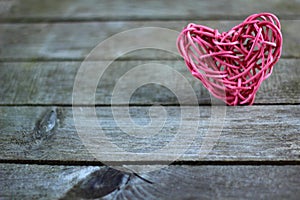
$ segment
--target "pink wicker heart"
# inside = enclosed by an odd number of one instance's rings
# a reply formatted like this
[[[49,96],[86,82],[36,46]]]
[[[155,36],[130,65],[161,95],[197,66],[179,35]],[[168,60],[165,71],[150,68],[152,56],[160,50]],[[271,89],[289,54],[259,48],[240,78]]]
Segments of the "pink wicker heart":
[[[257,92],[262,82],[271,75],[274,64],[279,60],[282,49],[282,35],[280,31],[280,23],[277,17],[269,13],[262,13],[249,16],[244,22],[234,27],[230,30],[221,34],[216,30],[204,26],[191,23],[182,31],[177,40],[177,46],[180,53],[183,57],[187,66],[193,75],[198,78],[209,91],[217,98],[221,99],[229,105],[249,104],[253,104]]]

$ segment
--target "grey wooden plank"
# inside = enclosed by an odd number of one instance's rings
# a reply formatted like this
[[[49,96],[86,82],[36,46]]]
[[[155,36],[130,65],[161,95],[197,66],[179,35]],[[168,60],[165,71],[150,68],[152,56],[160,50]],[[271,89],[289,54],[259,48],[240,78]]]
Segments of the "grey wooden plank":
[[[72,93],[76,74],[80,66],[81,62],[8,62],[4,63],[0,63],[0,104],[5,105],[40,104],[50,105],[51,104],[68,105],[72,104]],[[106,105],[111,104],[111,99],[114,88],[122,76],[126,73],[132,73],[129,71],[145,64],[150,64],[157,63],[168,66],[177,71],[186,78],[194,90],[200,104],[211,104],[211,98],[208,92],[197,79],[193,77],[187,69],[182,61],[152,60],[154,61],[116,61],[109,66],[100,80],[96,91],[95,100],[96,104],[101,105]],[[298,76],[300,72],[298,67],[299,59],[281,59],[274,69],[272,76],[263,83],[257,95],[255,103],[260,104],[287,104],[300,103],[300,84]],[[176,96],[183,97],[187,100],[182,104],[192,104],[192,94],[182,90],[175,94],[165,87],[157,84],[149,84],[141,87],[136,86],[136,91],[130,100],[130,104],[151,104],[155,103],[166,104],[179,104],[178,100]],[[124,91],[129,91],[129,88],[134,86],[135,82],[131,83],[123,83],[124,87]],[[170,79],[174,85],[181,85],[181,80]],[[163,70],[153,72],[150,76],[157,76],[163,72]],[[98,61],[95,66],[102,66],[104,62]],[[124,101],[121,99],[113,103],[124,104]],[[141,76],[139,80],[147,79],[150,75],[149,73],[147,77]],[[84,90],[91,86],[87,83]]]
[[[122,180],[118,190],[111,186],[115,177],[119,175],[116,172],[105,167],[56,166],[42,165],[34,165],[0,164],[1,179],[0,184],[2,191],[0,195],[1,199],[9,199],[13,198],[20,199],[106,199],[192,199],[262,199],[270,198],[275,199],[298,199],[299,196],[300,176],[299,172],[300,166],[208,166],[169,166],[159,170],[141,174],[140,176],[152,181],[152,184],[147,182],[136,176],[131,176],[130,180],[125,184],[128,175],[121,176]],[[107,186],[112,187],[113,191],[107,192]]]
[[[260,2],[253,0],[246,1],[228,0],[221,2],[217,0],[204,0],[200,1],[194,0],[188,0],[183,3],[179,0],[170,1],[164,0],[147,1],[117,0],[112,2],[110,1],[92,0],[85,2],[78,0],[48,0],[44,1],[32,0],[1,0],[2,8],[0,12],[2,20],[77,20],[108,20],[159,19],[184,19],[188,18],[201,19],[208,19],[213,18],[224,19],[228,19],[233,17],[238,18],[254,13],[263,12],[273,12],[281,17],[288,18],[295,18],[299,17],[300,2],[297,0],[291,0],[287,1],[281,0],[275,1],[271,0],[267,0]]]
[[[226,31],[242,21],[201,21],[190,20],[186,21],[126,21],[94,22],[60,23],[50,23],[0,24],[0,60],[29,60],[29,61],[42,59],[47,60],[61,60],[68,59],[83,60],[94,47],[104,40],[115,34],[135,28],[150,27],[155,27],[166,28],[177,31],[181,31],[184,26],[191,22],[197,23],[209,26],[222,31]],[[300,57],[299,48],[300,40],[297,34],[300,30],[300,20],[282,20],[282,31],[284,39],[282,57]],[[118,58],[126,59],[173,59],[177,57],[173,54],[162,50],[145,48],[145,49],[130,52]],[[97,59],[113,59],[112,52],[118,52],[120,47],[115,46],[102,53]],[[133,37],[135,43],[141,41],[145,41],[145,35],[141,33]],[[158,37],[151,43],[160,44],[162,40],[171,40],[173,38],[161,38],[155,33]],[[174,41],[169,42],[174,44],[173,50],[176,51],[176,39],[174,35]]]
[[[94,171],[99,170],[99,167],[66,166],[34,165],[0,164],[0,172],[1,176],[0,181],[1,190],[0,197],[2,199],[58,199],[62,197],[64,193],[65,193],[76,184]]]
[[[57,121],[55,129],[40,135],[39,139],[35,137],[37,124],[47,111],[56,108],[46,107],[0,107],[0,134],[1,138],[0,153],[0,160],[46,160],[69,161],[99,161],[110,164],[119,163],[127,163],[144,161],[149,163],[170,162],[175,160],[184,161],[277,161],[285,160],[294,161],[300,161],[300,138],[299,134],[300,128],[300,105],[288,106],[261,106],[227,107],[225,120],[209,106],[199,107],[187,106],[183,108],[170,106],[165,107],[166,114],[163,118],[158,111],[151,113],[152,124],[149,128],[146,125],[150,122],[149,113],[150,108],[146,106],[138,107],[130,107],[130,115],[133,122],[128,122],[126,116],[126,107],[116,107],[118,114],[113,116],[111,107],[96,107],[98,122],[91,125],[93,119],[92,115],[88,116],[81,114],[82,119],[76,119],[84,123],[85,133],[78,133],[74,123],[73,113],[70,107],[57,108]],[[136,157],[124,158],[124,152],[136,152],[138,156],[147,153],[147,157],[139,161]],[[92,136],[94,141],[100,141],[96,146],[86,146],[87,142]],[[96,148],[98,153],[105,151],[100,159],[89,152]],[[184,123],[184,133],[178,133],[181,123]],[[93,134],[101,128],[105,136]],[[186,119],[181,117],[183,112],[192,114]],[[193,111],[199,108],[200,115],[194,116]],[[140,129],[133,129],[134,125],[146,126]],[[155,151],[159,152],[156,156],[148,157]],[[158,151],[166,147],[167,151]],[[216,116],[211,119],[211,112]],[[105,146],[112,143],[116,146]],[[81,110],[86,110],[86,107],[81,107]],[[217,132],[223,126],[222,132]],[[171,141],[173,146],[167,146]],[[213,127],[209,129],[211,122]],[[175,148],[178,151],[170,151]]]

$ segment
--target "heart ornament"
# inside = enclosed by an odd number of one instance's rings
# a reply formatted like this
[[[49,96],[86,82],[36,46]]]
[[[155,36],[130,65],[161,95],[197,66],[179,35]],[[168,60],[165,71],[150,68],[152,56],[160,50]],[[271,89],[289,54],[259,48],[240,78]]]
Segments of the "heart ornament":
[[[256,93],[260,87],[261,83],[271,75],[273,67],[280,58],[282,49],[282,35],[280,29],[280,23],[278,19],[275,15],[268,13],[261,13],[249,16],[245,21],[229,30],[228,32],[219,33],[219,31],[205,26],[191,23],[186,26],[180,34],[177,41],[177,45],[179,52],[183,57],[187,66],[191,72],[193,76],[199,79],[212,95],[222,100],[228,105],[239,105],[246,104],[253,105]]]

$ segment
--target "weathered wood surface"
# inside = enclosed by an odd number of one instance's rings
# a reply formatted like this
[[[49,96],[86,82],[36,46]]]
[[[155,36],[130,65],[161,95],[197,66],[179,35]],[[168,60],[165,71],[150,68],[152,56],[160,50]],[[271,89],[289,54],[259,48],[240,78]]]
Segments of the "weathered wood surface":
[[[1,199],[76,199],[139,199],[202,199],[253,199],[298,199],[300,195],[299,189],[300,179],[300,166],[221,166],[169,166],[160,170],[138,175],[152,182],[152,183],[147,182],[138,177],[133,175],[128,179],[129,175],[104,167],[62,166],[34,165],[0,164],[0,176]]]
[[[300,175],[300,113],[299,76],[300,40],[298,34],[300,30],[300,0],[286,0],[244,1],[232,0],[220,1],[216,0],[160,1],[138,1],[124,0],[108,1],[92,0],[88,1],[72,0],[0,0],[0,172],[0,199],[165,199],[299,199]],[[110,161],[120,164],[133,164],[138,168],[147,162],[154,167],[158,164],[167,164],[174,160],[172,156],[175,152],[154,157],[139,163],[133,157],[123,162],[124,153],[108,147],[105,153],[109,158],[97,160],[87,149],[75,128],[71,104],[74,79],[81,62],[94,47],[104,40],[117,33],[139,27],[160,27],[179,31],[190,22],[206,25],[222,31],[226,31],[249,15],[264,11],[276,14],[281,20],[283,36],[283,58],[275,67],[273,75],[264,82],[257,95],[256,104],[263,104],[250,107],[226,107],[226,118],[215,118],[212,130],[208,133],[211,113],[209,93],[192,77],[178,56],[161,50],[149,49],[134,51],[122,56],[108,68],[100,82],[96,92],[96,97],[98,122],[111,140],[125,151],[151,151],[162,147],[171,141],[179,127],[181,114],[176,95],[185,95],[185,99],[192,98],[183,92],[175,95],[165,88],[157,85],[150,85],[139,88],[130,99],[130,114],[132,121],[125,120],[126,107],[118,105],[124,101],[115,101],[117,114],[121,117],[122,129],[129,130],[136,125],[151,124],[145,129],[134,129],[134,135],[148,133],[149,138],[134,139],[130,132],[122,131],[113,117],[110,105],[112,92],[121,76],[137,65],[152,62],[166,64],[185,76],[195,91],[200,104],[206,104],[199,107],[185,106],[185,111],[193,111],[199,109],[200,114],[196,116],[190,115],[187,120],[189,125],[185,127],[185,134],[174,147],[180,150],[188,150],[172,165],[157,171],[137,175],[120,172],[110,168],[96,165],[106,164]],[[107,59],[111,59],[111,52],[117,52],[114,46],[96,58],[100,63]],[[184,145],[187,138],[194,134],[193,127],[199,125],[197,136],[189,148]],[[161,106],[154,112],[148,105],[153,103],[169,104],[163,113]],[[202,142],[213,145],[212,149],[206,148],[201,153],[207,157],[199,157],[199,149],[204,146]],[[87,127],[92,120],[91,116],[83,117]],[[145,38],[142,34],[134,36],[136,42]],[[164,113],[167,118],[161,131],[162,119]],[[223,130],[220,136],[215,132],[223,126]],[[95,126],[88,126],[89,130],[93,133]],[[176,52],[175,41],[170,41],[173,45]],[[78,107],[83,110],[91,107]],[[128,82],[126,90],[131,87]]]
[[[5,105],[43,104],[48,105],[54,104],[59,105],[72,105],[72,98],[73,86],[76,74],[80,66],[81,62],[8,62],[6,63],[0,63],[0,94],[0,104]],[[275,67],[271,77],[264,81],[257,95],[255,104],[277,104],[300,103],[300,84],[299,77],[300,71],[298,65],[300,59],[282,59]],[[107,68],[100,81],[96,92],[95,101],[97,105],[106,105],[111,104],[111,98],[114,88],[119,80],[125,73],[134,68],[144,64],[155,63],[159,63],[170,67],[177,71],[185,77],[193,88],[200,104],[211,104],[211,99],[208,92],[197,79],[193,77],[187,69],[182,61],[116,61]],[[182,89],[179,94],[175,94],[166,88],[156,84],[148,84],[138,89],[133,95],[129,103],[137,105],[157,103],[174,105],[179,103],[176,96],[183,96],[186,100],[184,104],[191,104],[191,94]],[[151,76],[161,75],[161,71],[153,71]],[[134,83],[122,83],[129,89],[133,85]],[[179,81],[171,79],[176,85],[180,85]],[[98,61],[96,65],[103,66],[102,62]],[[125,102],[120,100],[114,103],[120,104]],[[146,79],[141,76],[139,79]],[[86,87],[91,86],[87,84]]]
[[[158,0],[152,1],[146,1],[118,0],[112,1],[90,0],[85,2],[78,0],[48,0],[44,1],[34,0],[1,0],[2,8],[0,11],[1,21],[11,21],[15,22],[24,21],[40,21],[85,20],[134,20],[139,19],[146,20],[161,19],[165,20],[184,19],[230,19],[243,18],[249,14],[261,12],[273,12],[282,18],[299,18],[300,2],[297,0],[291,0],[287,1],[281,0],[265,0],[261,2],[254,0],[243,1],[233,0],[228,0],[224,2],[216,0],[204,0],[200,1],[190,0],[183,2],[179,0],[167,1],[162,1]]]
[[[0,48],[1,46],[0,57],[1,60],[59,60],[69,59],[83,60],[88,53],[101,42],[113,35],[132,28],[151,27],[157,27],[166,28],[177,31],[181,31],[184,26],[191,22],[203,24],[223,31],[227,31],[235,25],[242,21],[193,21],[129,21],[95,22],[71,23],[50,23],[10,24],[8,23],[0,24]],[[284,39],[282,57],[300,58],[300,41],[298,34],[300,31],[300,20],[282,20],[282,31]],[[171,59],[176,58],[173,54],[159,50],[152,49],[148,50],[145,49],[132,52],[119,57],[125,59]],[[112,52],[118,51],[118,47],[112,47],[107,52],[100,55],[96,59],[112,59]],[[141,40],[145,40],[145,34],[140,34],[133,37],[133,43]],[[176,53],[176,38],[166,38],[175,46],[173,48]],[[158,39],[151,43],[159,44],[161,39],[157,32]]]
[[[190,112],[198,108],[201,116],[191,116],[186,120],[190,125],[184,128],[184,137],[179,137],[173,147],[184,153],[178,160],[189,161],[267,161],[300,161],[300,120],[300,106],[285,105],[287,106],[270,106],[226,107],[226,119],[216,117],[214,125],[215,129],[208,130],[212,111],[210,106],[194,107],[185,106],[181,112]],[[57,120],[54,130],[41,134],[36,134],[35,130],[44,114],[55,108],[36,107],[0,107],[0,133],[1,137],[0,156],[2,162],[6,160],[38,160],[77,161],[97,161],[89,151],[82,141],[83,134],[79,137],[74,125],[73,113],[71,107],[57,108]],[[137,131],[132,128],[134,124],[145,125],[150,122],[149,113],[149,107],[142,107],[130,107],[130,113],[133,123],[126,123],[126,107],[117,107],[118,117],[125,122],[119,126],[112,114],[111,107],[100,107],[96,108],[102,130],[106,135],[106,139],[96,135],[92,137],[103,145],[109,142],[118,146],[121,150],[109,146],[100,161],[109,162],[127,162],[123,160],[123,152],[152,152],[163,147],[171,142],[176,135],[181,122],[180,107],[166,106],[166,119],[160,117],[160,112],[155,112],[151,114],[152,123],[150,127]],[[171,152],[160,156],[145,159],[146,162],[171,162],[177,152]],[[88,127],[86,132],[90,134],[100,127],[96,124],[92,126],[88,124],[93,119],[89,116],[84,119]],[[201,151],[203,141],[210,142],[214,148]],[[186,140],[195,135],[195,125],[199,125],[197,133],[189,148]],[[214,131],[221,127],[224,120],[224,126],[220,136]],[[138,138],[133,137],[133,131],[137,135],[146,133],[146,137]],[[128,162],[133,162],[137,158],[131,157]],[[95,146],[100,152],[101,146]],[[165,121],[164,126],[160,121]],[[209,154],[204,157],[199,155]],[[147,133],[143,132],[148,129]]]

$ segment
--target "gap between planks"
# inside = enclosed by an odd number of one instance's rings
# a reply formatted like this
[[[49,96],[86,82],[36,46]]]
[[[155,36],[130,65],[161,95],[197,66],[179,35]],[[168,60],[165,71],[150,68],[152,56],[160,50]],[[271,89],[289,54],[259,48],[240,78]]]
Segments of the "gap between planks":
[[[179,166],[183,165],[196,166],[287,166],[300,165],[300,160],[257,160],[259,161],[253,160],[230,160],[224,161],[220,160],[212,161],[175,161],[171,163],[169,162],[162,162],[164,161],[158,162],[157,161],[151,162],[117,162],[111,163],[110,167],[121,167],[125,165],[137,166],[141,165],[145,165],[149,166],[154,165],[159,165],[167,167],[168,166]],[[31,165],[40,165],[63,166],[108,166],[100,161],[78,161],[48,160],[23,160],[19,159],[19,160],[0,159],[0,163],[5,164]]]

